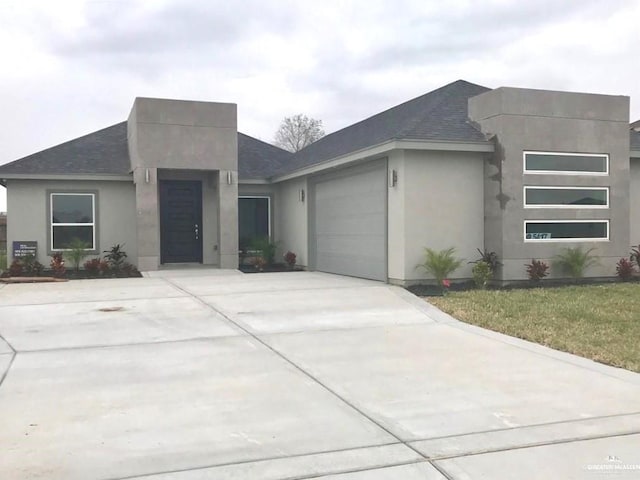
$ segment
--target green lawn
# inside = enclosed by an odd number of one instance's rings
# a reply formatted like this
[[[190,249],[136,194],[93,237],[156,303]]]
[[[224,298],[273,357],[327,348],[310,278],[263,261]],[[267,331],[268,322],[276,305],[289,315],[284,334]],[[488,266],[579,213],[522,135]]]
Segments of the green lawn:
[[[519,290],[450,292],[444,297],[428,297],[428,301],[459,320],[595,360],[599,362],[640,372],[640,283],[618,283],[606,285],[526,289]]]

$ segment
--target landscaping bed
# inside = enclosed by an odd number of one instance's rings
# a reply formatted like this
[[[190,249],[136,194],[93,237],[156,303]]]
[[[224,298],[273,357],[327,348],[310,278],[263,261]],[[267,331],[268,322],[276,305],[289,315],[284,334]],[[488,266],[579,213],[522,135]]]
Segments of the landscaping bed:
[[[627,369],[640,373],[640,282],[581,285],[505,290],[478,290],[456,291],[453,284],[448,295],[429,297],[428,301],[458,320],[588,358],[606,364]]]

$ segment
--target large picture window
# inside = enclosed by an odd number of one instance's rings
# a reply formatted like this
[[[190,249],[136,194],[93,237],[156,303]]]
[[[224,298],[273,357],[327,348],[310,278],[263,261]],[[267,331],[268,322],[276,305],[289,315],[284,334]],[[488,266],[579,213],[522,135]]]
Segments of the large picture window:
[[[608,155],[604,154],[584,154],[570,153],[548,152],[538,152],[524,151],[524,173],[528,174],[583,175],[608,175],[609,159]]]
[[[609,220],[546,220],[524,221],[524,236],[525,242],[539,241],[543,242],[566,241],[607,241],[609,238]]]
[[[239,232],[239,246],[242,251],[246,250],[254,239],[261,238],[270,237],[271,233],[270,228],[271,215],[270,208],[270,197],[264,196],[244,196],[239,198],[238,202]]]
[[[544,186],[524,186],[524,204],[525,208],[608,208],[609,204],[609,187],[566,187]]]
[[[87,250],[95,250],[95,194],[89,193],[50,193],[50,202],[51,244],[51,250],[68,250],[74,242],[80,241],[84,243]]]

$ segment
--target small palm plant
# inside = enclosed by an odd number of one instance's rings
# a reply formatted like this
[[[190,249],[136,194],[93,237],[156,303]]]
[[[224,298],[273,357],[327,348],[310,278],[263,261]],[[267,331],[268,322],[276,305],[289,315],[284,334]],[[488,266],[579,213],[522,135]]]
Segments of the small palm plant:
[[[428,248],[424,248],[424,262],[418,266],[434,277],[438,285],[446,291],[446,286],[445,284],[447,277],[460,267],[464,261],[455,257],[455,248],[450,248],[438,251]]]
[[[590,267],[598,263],[597,257],[593,256],[592,253],[595,249],[583,250],[582,247],[570,247],[565,249],[555,257],[555,264],[575,280],[582,278],[586,270]]]
[[[79,271],[79,268],[82,261],[87,255],[87,250],[89,246],[87,243],[77,238],[73,238],[69,246],[69,250],[65,253],[65,257],[69,259],[75,271]]]

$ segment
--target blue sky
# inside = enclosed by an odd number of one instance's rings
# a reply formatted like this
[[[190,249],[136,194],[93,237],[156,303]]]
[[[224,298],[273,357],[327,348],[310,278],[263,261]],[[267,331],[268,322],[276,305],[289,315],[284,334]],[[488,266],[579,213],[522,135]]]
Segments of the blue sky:
[[[460,78],[490,87],[511,86],[625,95],[631,96],[631,119],[640,119],[640,62],[638,58],[640,1],[563,0],[515,1],[342,1],[246,0],[241,2],[185,0],[173,1],[0,0],[0,50],[5,66],[0,81],[0,96],[4,114],[0,119],[0,165],[126,119],[135,96],[147,96],[238,103],[239,130],[270,142],[281,118],[300,112],[322,120],[328,133],[387,108]],[[7,209],[4,193],[0,187],[0,211]]]

